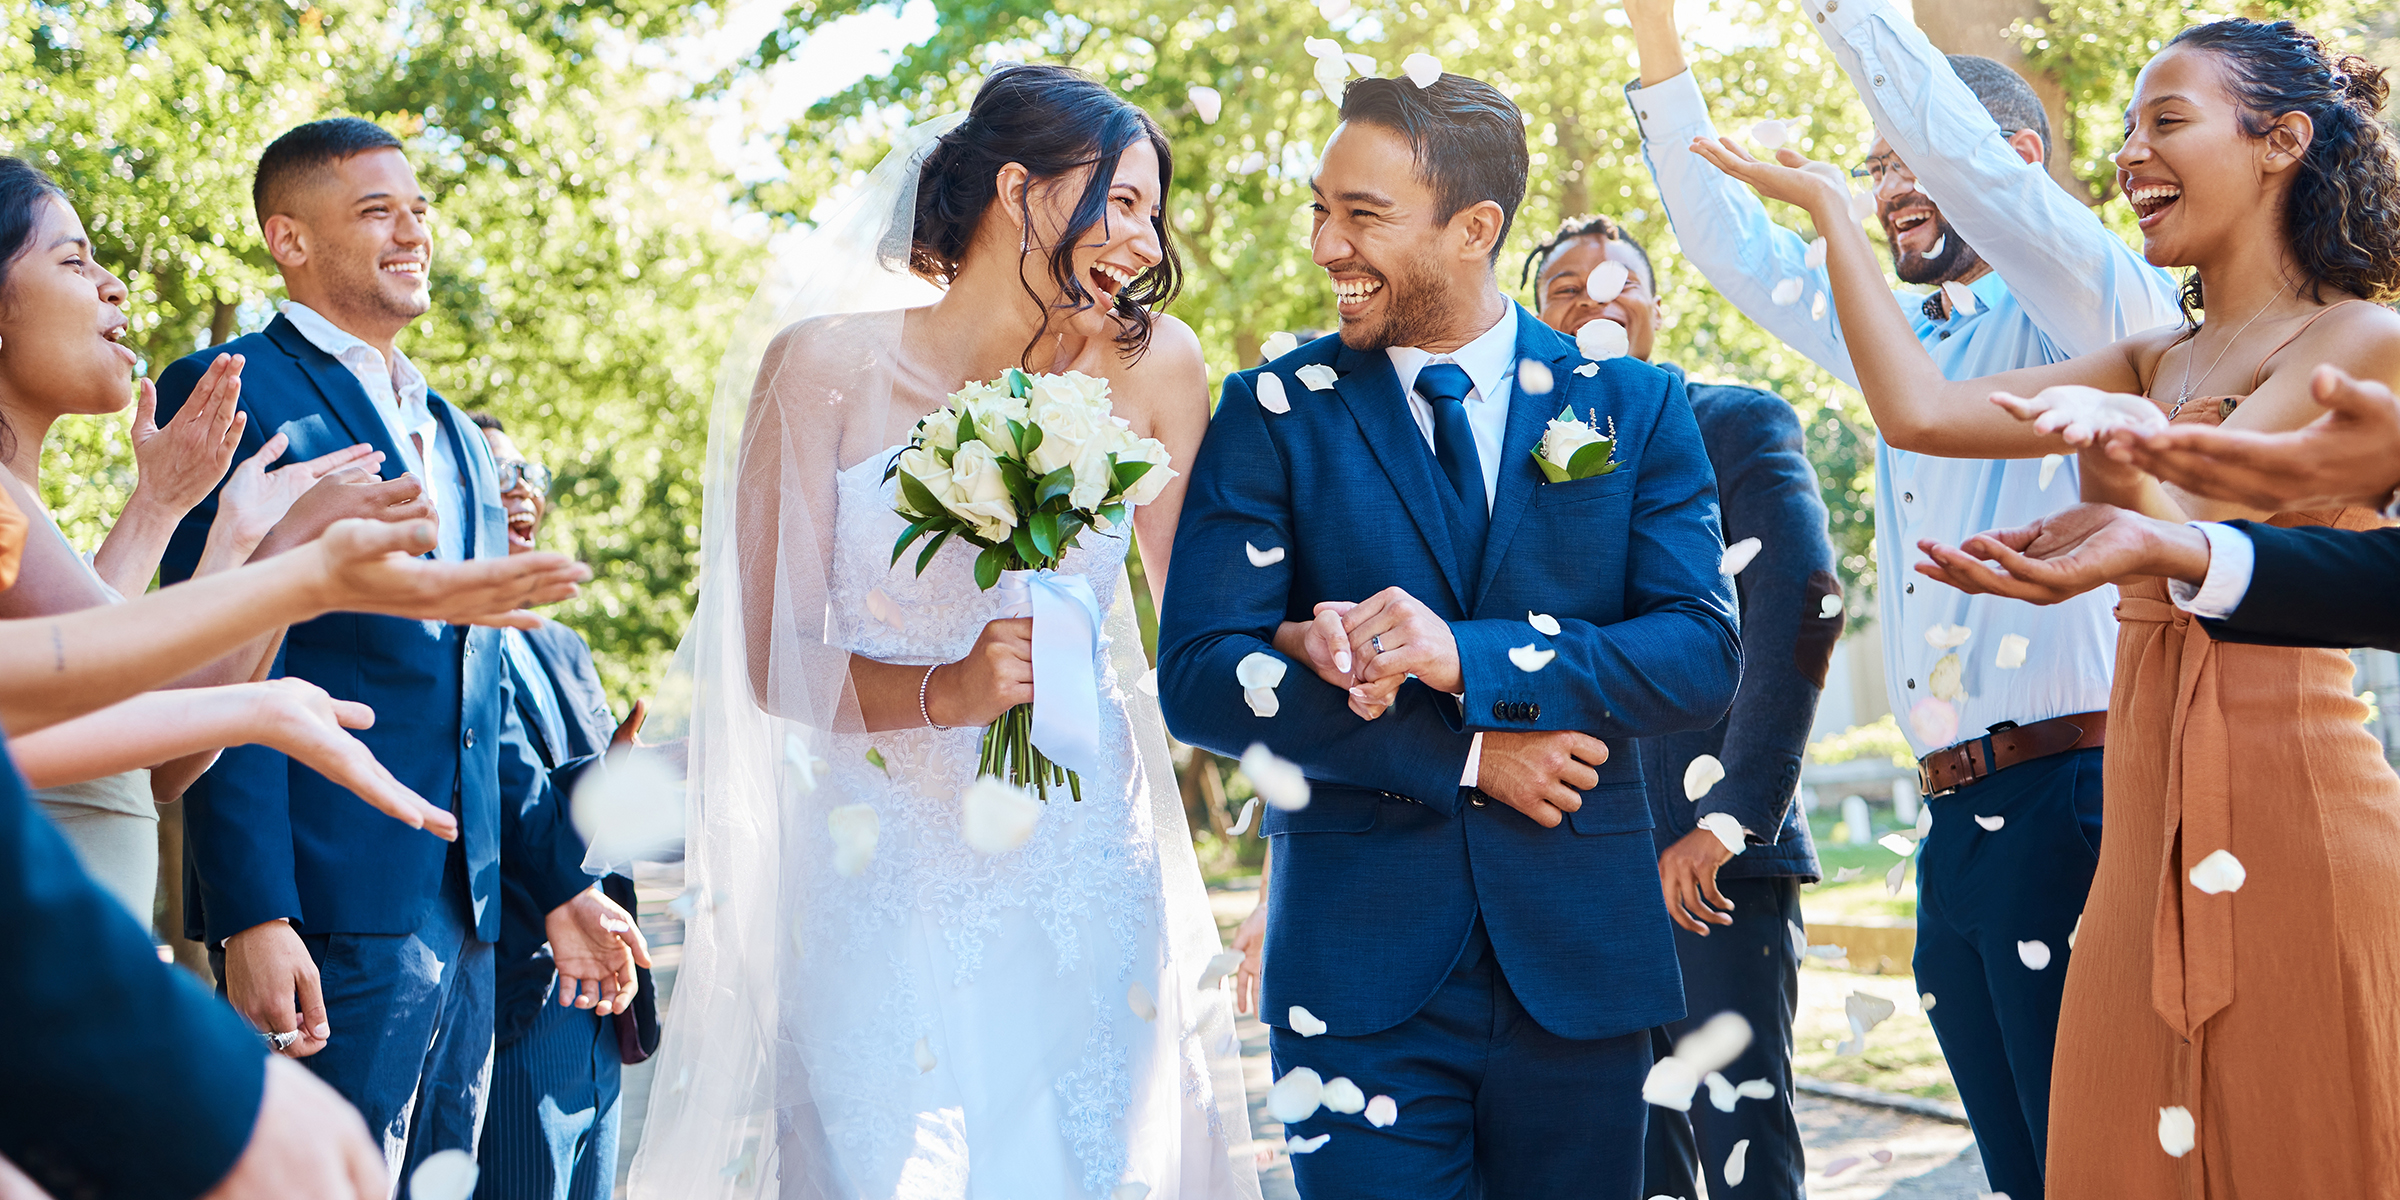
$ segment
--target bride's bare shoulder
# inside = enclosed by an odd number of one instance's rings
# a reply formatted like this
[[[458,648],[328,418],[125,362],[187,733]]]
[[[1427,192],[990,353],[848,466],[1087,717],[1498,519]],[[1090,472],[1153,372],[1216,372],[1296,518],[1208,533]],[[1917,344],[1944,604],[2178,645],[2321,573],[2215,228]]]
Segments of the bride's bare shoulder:
[[[824,314],[799,320],[778,331],[770,342],[764,359],[769,365],[788,365],[795,360],[839,362],[877,354],[899,341],[908,310],[892,309],[879,311]]]
[[[1154,317],[1149,345],[1137,360],[1123,363],[1111,372],[1114,392],[1147,414],[1190,404],[1196,395],[1204,413],[1207,405],[1207,370],[1198,336],[1187,324],[1174,316],[1162,314]]]

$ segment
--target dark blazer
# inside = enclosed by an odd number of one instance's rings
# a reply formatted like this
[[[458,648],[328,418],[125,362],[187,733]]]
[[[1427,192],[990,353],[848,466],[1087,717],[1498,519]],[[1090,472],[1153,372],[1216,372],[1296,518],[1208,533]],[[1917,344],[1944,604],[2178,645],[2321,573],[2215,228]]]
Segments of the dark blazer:
[[[574,778],[606,751],[616,726],[587,644],[574,630],[549,619],[525,636],[542,671],[542,679],[520,682],[515,701],[535,752],[550,770],[557,795],[571,797]],[[555,970],[547,945],[543,910],[527,888],[505,873],[502,880],[503,918],[498,948],[496,1041],[503,1046],[523,1036],[532,1026]],[[632,1010],[613,1016],[615,1022],[633,1021],[636,1043],[645,1054],[656,1049],[659,1033],[655,993],[649,968],[636,967],[638,989]],[[534,687],[549,688],[564,726],[563,745],[551,745],[530,692]],[[599,881],[604,893],[631,914],[639,911],[632,879],[612,873]]]
[[[1737,685],[1738,653],[1731,587],[1717,572],[1720,548],[1714,480],[1679,379],[1633,359],[1614,359],[1579,377],[1576,345],[1519,309],[1517,355],[1551,364],[1555,391],[1512,399],[1485,554],[1472,570],[1455,551],[1441,476],[1385,353],[1356,353],[1328,336],[1262,367],[1230,375],[1192,472],[1159,634],[1161,699],[1171,730],[1184,741],[1235,757],[1258,741],[1305,769],[1314,799],[1298,812],[1267,808],[1261,831],[1274,839],[1265,1004],[1270,1023],[1303,1004],[1342,1037],[1378,1032],[1410,1018],[1440,985],[1481,917],[1506,979],[1540,1026],[1565,1038],[1600,1038],[1658,1025],[1683,1015],[1679,975],[1647,830],[1652,821],[1630,739],[1710,726],[1724,714]],[[1365,723],[1346,708],[1346,695],[1294,663],[1278,688],[1280,715],[1262,720],[1244,702],[1236,665],[1322,600],[1362,600],[1397,585],[1452,623],[1464,676],[1464,704],[1411,681],[1385,716]],[[1609,742],[1614,753],[1563,827],[1545,830],[1501,803],[1474,803],[1459,779],[1475,731],[1580,730]],[[1548,421],[1569,405],[1585,418],[1615,422],[1617,471],[1580,481],[1546,484],[1530,457]],[[1280,377],[1291,409],[1270,415],[1255,400],[1261,371]],[[1312,391],[1293,374],[1308,364],[1331,365],[1340,377],[1329,391]],[[1557,656],[1530,674],[1512,664],[1507,651],[1532,644]],[[1248,564],[1243,543],[1288,551],[1266,568]],[[1528,624],[1528,612],[1555,616],[1562,632],[1547,637]]]
[[[2281,646],[2345,648],[2367,647],[2400,652],[2400,561],[2400,528],[2361,531],[2314,527],[2282,528],[2251,521],[2228,522],[2251,538],[2255,565],[2249,590],[2228,619],[2201,621],[2211,636],[2223,641]]]
[[[580,869],[581,852],[517,719],[496,630],[336,612],[290,628],[274,673],[303,679],[376,710],[376,725],[357,734],[404,785],[457,813],[479,940],[498,938],[501,863],[554,906],[590,884]],[[305,934],[413,932],[440,887],[447,849],[441,840],[393,821],[307,768],[261,746],[229,749],[187,794],[187,934],[211,944],[270,919],[291,918]],[[266,330],[176,361],[158,379],[159,421],[171,419],[209,363],[225,351],[247,355],[241,404],[248,416],[236,462],[279,431],[291,438],[283,461],[304,460],[364,441],[383,451],[385,477],[401,475],[405,461],[357,379],[280,315]],[[477,558],[506,555],[505,518],[489,448],[475,428],[437,396],[428,399],[461,470],[466,551]],[[162,570],[169,584],[190,576],[217,510],[214,492],[179,525]]]
[[[0,964],[0,1027],[10,1031],[6,1068],[0,1070],[0,1152],[54,1197],[105,1196],[125,1200],[187,1200],[208,1191],[230,1170],[249,1140],[263,1095],[265,1046],[249,1026],[185,972],[160,962],[146,928],[82,871],[71,847],[35,807],[0,738]]]
[[[1714,728],[1643,739],[1639,748],[1660,851],[1695,829],[1700,818],[1719,811],[1731,814],[1753,835],[1750,847],[1721,866],[1721,878],[1795,876],[1814,881],[1820,873],[1805,815],[1794,801],[1802,758],[1835,644],[1844,625],[1840,612],[1823,613],[1824,597],[1840,593],[1816,474],[1805,455],[1802,430],[1792,407],[1773,392],[1733,385],[1687,384],[1687,393],[1715,476],[1727,544],[1758,537],[1762,547],[1734,581],[1740,605],[1742,676],[1731,710]],[[1698,803],[1687,800],[1682,780],[1688,764],[1702,754],[1718,757],[1727,773]],[[1661,364],[1680,378],[1682,368]]]

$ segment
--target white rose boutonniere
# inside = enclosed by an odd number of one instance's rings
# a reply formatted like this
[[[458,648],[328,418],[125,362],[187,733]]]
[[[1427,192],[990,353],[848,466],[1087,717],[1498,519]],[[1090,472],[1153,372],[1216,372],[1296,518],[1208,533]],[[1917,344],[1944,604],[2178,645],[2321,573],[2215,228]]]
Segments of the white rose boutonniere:
[[[1608,423],[1606,434],[1590,423],[1575,419],[1571,405],[1549,423],[1533,453],[1536,463],[1548,482],[1559,483],[1612,473],[1618,467],[1613,457],[1614,434],[1612,418]]]

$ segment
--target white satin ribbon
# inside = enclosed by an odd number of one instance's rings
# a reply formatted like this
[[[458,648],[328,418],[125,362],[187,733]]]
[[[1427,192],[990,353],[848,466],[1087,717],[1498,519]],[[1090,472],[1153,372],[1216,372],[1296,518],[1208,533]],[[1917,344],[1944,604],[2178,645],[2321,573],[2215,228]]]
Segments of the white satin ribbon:
[[[1033,661],[1035,693],[1032,734],[1035,746],[1052,761],[1079,774],[1097,770],[1099,755],[1099,705],[1096,657],[1100,624],[1100,605],[1086,577],[1049,570],[1003,571],[997,587],[1009,617],[1033,617]]]

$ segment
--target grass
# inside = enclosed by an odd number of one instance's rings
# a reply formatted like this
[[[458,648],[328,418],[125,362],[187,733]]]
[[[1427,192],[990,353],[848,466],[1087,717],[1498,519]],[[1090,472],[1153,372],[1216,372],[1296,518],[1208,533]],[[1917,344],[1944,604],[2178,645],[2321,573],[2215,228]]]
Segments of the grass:
[[[1921,1097],[1956,1102],[1957,1092],[1911,976],[1871,976],[1808,965],[1802,969],[1802,1005],[1795,1024],[1795,1068],[1800,1074]],[[1842,1001],[1855,990],[1892,1000],[1897,1011],[1869,1033],[1863,1053],[1839,1056],[1835,1047],[1850,1034]]]
[[[1847,844],[1846,830],[1838,811],[1820,810],[1809,817],[1825,882],[1804,888],[1802,902],[1804,913],[1813,921],[1840,923],[1858,917],[1913,919],[1916,913],[1916,866],[1912,863],[1899,896],[1890,895],[1885,880],[1886,873],[1900,860],[1889,850],[1872,842],[1863,846]],[[1896,831],[1914,837],[1913,827],[1899,824],[1888,806],[1872,811],[1872,838]],[[1860,868],[1861,876],[1847,883],[1832,882],[1843,868]]]

